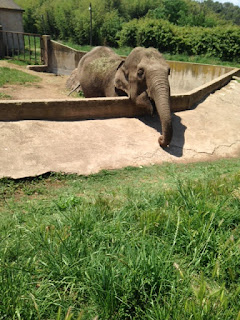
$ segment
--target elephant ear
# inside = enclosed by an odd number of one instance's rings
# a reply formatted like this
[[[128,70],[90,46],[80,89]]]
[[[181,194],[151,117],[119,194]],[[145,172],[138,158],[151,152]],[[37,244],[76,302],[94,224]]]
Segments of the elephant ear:
[[[120,95],[129,95],[129,88],[128,73],[125,67],[124,61],[123,59],[119,65],[116,72],[114,80],[114,85],[116,89],[117,94]]]

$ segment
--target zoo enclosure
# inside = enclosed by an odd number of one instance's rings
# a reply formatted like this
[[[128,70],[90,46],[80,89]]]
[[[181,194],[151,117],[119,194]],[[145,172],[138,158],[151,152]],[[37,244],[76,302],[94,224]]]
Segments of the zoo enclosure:
[[[30,63],[39,64],[44,64],[44,53],[43,40],[41,35],[37,34],[26,33],[20,32],[6,31],[0,30],[0,58],[17,58],[15,59],[26,61]]]
[[[62,120],[93,119],[119,117],[127,117],[138,116],[146,114],[146,110],[137,107],[126,97],[117,97],[113,98],[98,98],[63,100],[59,100],[19,101],[0,101],[0,121],[11,121],[31,119],[43,120]],[[223,70],[217,71],[215,66],[202,65],[179,62],[168,61],[173,72],[171,74],[174,88],[174,82],[180,83],[182,88],[183,81],[187,80],[186,90],[182,92],[172,92],[171,97],[171,108],[172,112],[186,110],[191,108],[209,94],[227,84],[232,78],[232,76],[240,75],[240,69],[223,67]],[[28,69],[36,71],[46,72],[50,72],[61,75],[69,75],[77,67],[80,60],[86,52],[76,50],[52,40],[49,35],[42,35],[43,51],[42,49],[44,65],[29,65]],[[196,68],[199,69],[204,76],[203,83],[197,81],[196,74],[197,76]],[[195,83],[197,87],[190,89],[187,84]]]

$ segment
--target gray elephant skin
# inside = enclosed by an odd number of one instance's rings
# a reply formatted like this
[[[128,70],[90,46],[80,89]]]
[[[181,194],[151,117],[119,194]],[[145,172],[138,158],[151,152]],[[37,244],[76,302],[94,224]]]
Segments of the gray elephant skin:
[[[159,51],[153,48],[144,48],[138,47],[132,50],[126,59],[118,55],[108,47],[96,47],[88,53],[83,56],[73,74],[75,78],[75,83],[80,84],[82,90],[86,98],[97,97],[104,97],[127,96],[137,105],[147,108],[153,111],[153,105],[155,105],[160,118],[162,130],[162,134],[159,138],[159,143],[162,147],[166,147],[170,143],[172,136],[172,124],[170,106],[170,88],[168,78],[170,72],[170,68]]]

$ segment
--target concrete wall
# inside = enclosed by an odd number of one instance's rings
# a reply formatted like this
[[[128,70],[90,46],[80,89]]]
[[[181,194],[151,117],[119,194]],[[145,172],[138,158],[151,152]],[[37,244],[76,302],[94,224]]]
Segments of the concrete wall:
[[[189,91],[181,93],[176,94],[178,93],[171,92],[171,107],[172,111],[181,111],[190,109],[198,103],[208,95],[216,90],[217,90],[226,85],[233,77],[234,76],[239,76],[240,74],[240,69],[235,68],[230,68],[229,67],[230,71],[208,82]],[[172,92],[172,87],[171,90]]]
[[[207,83],[224,75],[233,70],[233,68],[211,65],[206,65],[193,63],[189,63],[173,61],[168,61],[171,69],[171,73],[169,78],[171,89],[171,94],[180,94],[188,92],[206,84]]]
[[[34,100],[36,101],[24,100],[0,101],[0,121],[36,120],[56,120],[67,121],[93,119],[118,118],[119,117],[132,117],[141,116],[149,112],[144,108],[140,108],[131,102],[129,98],[125,97],[117,97],[115,98],[93,98],[89,99],[53,100]]]
[[[49,47],[48,48],[48,72],[51,72],[57,74],[66,75],[70,75],[73,70],[77,67],[78,63],[82,57],[85,53],[77,50],[75,50],[69,47],[52,40],[51,39],[48,43]]]

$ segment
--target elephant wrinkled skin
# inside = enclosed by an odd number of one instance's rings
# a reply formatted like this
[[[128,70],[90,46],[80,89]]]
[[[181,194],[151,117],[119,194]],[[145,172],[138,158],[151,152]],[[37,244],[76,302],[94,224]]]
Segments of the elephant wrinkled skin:
[[[172,124],[170,108],[170,90],[168,78],[170,72],[170,68],[159,51],[153,48],[146,48],[136,47],[125,59],[118,55],[108,47],[96,47],[84,56],[80,61],[77,68],[74,71],[75,83],[80,86],[86,98],[99,97],[127,96],[136,104],[147,108],[153,111],[153,104],[155,105],[160,118],[162,129],[162,134],[159,139],[159,143],[162,147],[166,147],[170,143],[172,136]]]

